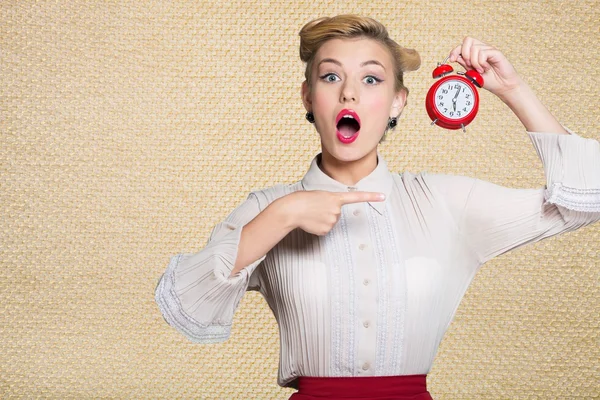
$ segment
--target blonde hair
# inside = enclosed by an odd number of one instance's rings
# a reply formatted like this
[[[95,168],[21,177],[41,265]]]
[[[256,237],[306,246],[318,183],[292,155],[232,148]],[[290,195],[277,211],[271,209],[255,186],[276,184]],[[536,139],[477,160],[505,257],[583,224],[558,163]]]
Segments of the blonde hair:
[[[311,73],[315,55],[322,44],[331,39],[339,38],[343,39],[363,37],[378,41],[388,49],[392,57],[395,79],[395,92],[405,90],[408,96],[409,89],[404,85],[403,72],[418,70],[421,61],[418,52],[413,49],[403,48],[390,38],[385,26],[372,18],[347,14],[330,17],[325,17],[313,20],[304,25],[300,32],[300,59],[306,63],[305,78],[309,87],[311,86]]]

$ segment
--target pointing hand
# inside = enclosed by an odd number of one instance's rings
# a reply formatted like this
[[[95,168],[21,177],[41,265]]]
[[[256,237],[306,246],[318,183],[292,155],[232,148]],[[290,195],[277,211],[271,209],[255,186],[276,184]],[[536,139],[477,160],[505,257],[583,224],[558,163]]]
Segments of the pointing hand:
[[[369,192],[333,192],[316,190],[314,191],[298,191],[286,196],[288,199],[288,209],[290,214],[292,214],[295,221],[294,225],[309,233],[321,236],[326,235],[335,226],[341,215],[341,209],[343,205],[354,203],[367,202],[379,202],[384,201],[385,195],[381,193]]]

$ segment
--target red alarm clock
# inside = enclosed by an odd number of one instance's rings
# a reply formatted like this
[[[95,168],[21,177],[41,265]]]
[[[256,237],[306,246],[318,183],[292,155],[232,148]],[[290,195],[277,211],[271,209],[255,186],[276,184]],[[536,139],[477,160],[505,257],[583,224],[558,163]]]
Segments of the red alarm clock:
[[[444,62],[435,68],[432,74],[434,79],[438,79],[429,90],[426,97],[426,107],[428,114],[432,121],[432,125],[436,124],[442,128],[451,129],[461,129],[465,132],[465,126],[472,122],[478,111],[479,103],[478,88],[481,88],[484,84],[482,76],[475,70],[469,70],[465,72],[458,72],[454,75],[449,75],[454,71],[453,68]]]

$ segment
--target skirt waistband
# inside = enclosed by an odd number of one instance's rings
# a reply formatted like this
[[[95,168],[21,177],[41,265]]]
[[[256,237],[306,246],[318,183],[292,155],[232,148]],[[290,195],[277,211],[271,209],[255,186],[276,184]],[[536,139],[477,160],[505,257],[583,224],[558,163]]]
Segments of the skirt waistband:
[[[356,377],[298,377],[298,392],[291,396],[290,400],[307,400],[312,398],[349,399],[414,400],[432,400],[431,395],[427,392],[426,381],[427,375],[382,376]]]

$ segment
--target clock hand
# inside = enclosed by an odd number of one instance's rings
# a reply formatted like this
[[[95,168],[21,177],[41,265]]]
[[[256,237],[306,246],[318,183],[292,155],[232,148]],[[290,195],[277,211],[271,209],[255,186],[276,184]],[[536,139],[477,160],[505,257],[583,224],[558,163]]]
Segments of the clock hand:
[[[459,88],[456,93],[453,99],[452,98],[453,106],[454,111],[456,111],[456,108],[457,98],[460,92],[460,88]]]

